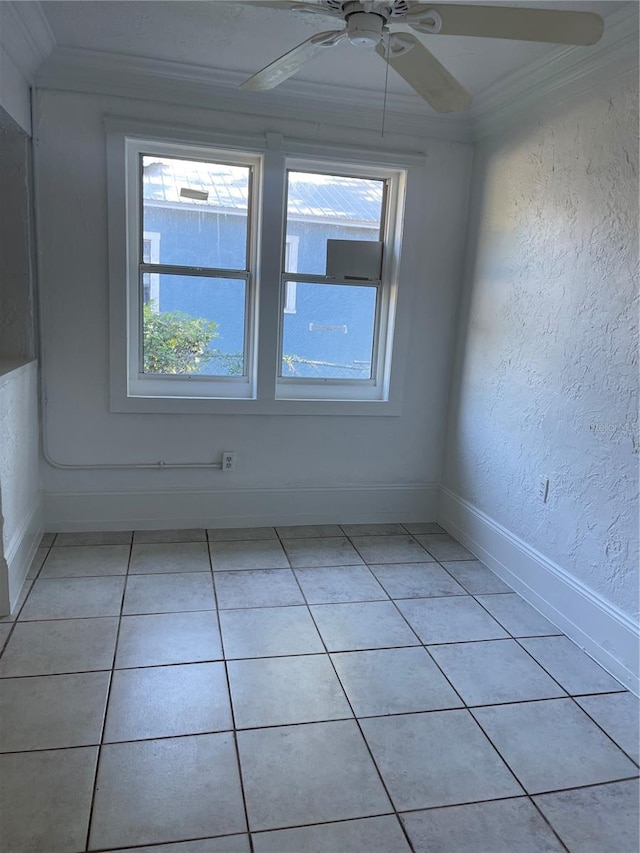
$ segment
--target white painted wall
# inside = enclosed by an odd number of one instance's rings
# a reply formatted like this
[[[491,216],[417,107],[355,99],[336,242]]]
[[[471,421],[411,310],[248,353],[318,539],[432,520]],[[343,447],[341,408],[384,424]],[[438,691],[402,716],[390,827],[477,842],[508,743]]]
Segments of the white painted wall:
[[[478,143],[475,156],[466,282],[458,335],[459,342],[450,413],[444,485],[472,511],[524,543],[595,599],[633,622],[638,615],[638,483],[637,390],[638,81],[636,69],[544,111]],[[550,478],[549,503],[542,503],[538,496],[540,476]]]
[[[236,450],[239,460],[234,475],[208,470],[169,471],[61,470],[47,464],[44,471],[47,524],[51,529],[208,524],[274,523],[426,517],[435,510],[436,484],[439,480],[455,312],[461,263],[460,240],[464,232],[471,148],[468,144],[388,135],[382,140],[370,132],[333,127],[317,122],[295,122],[123,99],[41,90],[37,98],[37,160],[36,165],[43,358],[47,410],[45,430],[48,454],[59,463],[111,463],[124,460],[141,461],[217,460],[222,450]],[[108,113],[237,133],[280,132],[291,138],[400,151],[425,151],[424,194],[405,229],[400,299],[410,301],[411,325],[403,334],[408,351],[404,400],[401,416],[278,416],[121,414],[108,412],[108,342],[107,197],[103,116]]]
[[[19,366],[6,362],[0,362],[0,503],[2,534],[0,553],[0,615],[6,615],[15,605],[42,533],[37,385],[37,363],[33,361]]]

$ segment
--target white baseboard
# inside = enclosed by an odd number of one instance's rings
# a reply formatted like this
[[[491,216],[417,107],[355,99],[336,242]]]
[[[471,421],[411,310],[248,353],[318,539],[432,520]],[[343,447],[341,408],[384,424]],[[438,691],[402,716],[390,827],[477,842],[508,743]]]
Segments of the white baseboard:
[[[610,673],[636,694],[640,691],[639,666],[640,634],[638,626],[632,619],[616,607],[607,602],[559,566],[552,562],[484,513],[448,489],[442,488],[438,522],[501,577],[518,593],[552,622]]]
[[[4,557],[7,565],[8,585],[8,610],[5,602],[0,602],[0,610],[4,609],[8,612],[12,612],[17,602],[41,538],[43,530],[43,511],[41,494],[38,494],[32,505],[26,513],[20,526],[14,533],[7,546]]]
[[[228,527],[368,522],[372,523],[433,520],[437,511],[439,485],[426,483],[405,485],[343,486],[319,488],[243,488],[220,491],[191,491],[177,490],[161,491],[79,492],[72,493],[50,492],[44,494],[45,530],[62,532],[128,529],[163,529],[197,527],[221,528]]]

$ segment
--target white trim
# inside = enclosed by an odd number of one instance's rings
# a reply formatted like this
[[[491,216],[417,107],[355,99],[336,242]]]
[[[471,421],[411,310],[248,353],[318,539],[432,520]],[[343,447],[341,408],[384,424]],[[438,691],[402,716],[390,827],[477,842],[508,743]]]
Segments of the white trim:
[[[0,46],[12,60],[29,83],[33,83],[38,69],[55,48],[55,40],[40,2],[12,2],[12,0],[1,0],[0,5]]]
[[[630,3],[606,18],[604,35],[600,41],[594,46],[560,48],[514,72],[475,98],[471,111],[474,139],[499,132],[541,107],[545,108],[591,89],[596,82],[614,78],[621,73],[638,68],[638,3]]]
[[[39,492],[23,518],[21,525],[15,532],[5,552],[8,575],[9,612],[12,612],[16,605],[41,538],[43,530],[43,511],[42,496]],[[3,613],[3,602],[0,600],[0,613]]]
[[[640,692],[639,667],[640,629],[632,618],[605,600],[561,567],[554,563],[486,514],[447,488],[442,488],[438,522],[501,577],[528,602],[548,618],[610,673],[636,694]]]
[[[205,490],[167,490],[108,492],[46,492],[44,496],[45,514],[45,528],[53,532],[130,529],[166,529],[200,527],[213,528],[251,526],[339,523],[420,521],[435,517],[439,491],[437,483],[406,484],[345,485],[328,487],[252,488]]]

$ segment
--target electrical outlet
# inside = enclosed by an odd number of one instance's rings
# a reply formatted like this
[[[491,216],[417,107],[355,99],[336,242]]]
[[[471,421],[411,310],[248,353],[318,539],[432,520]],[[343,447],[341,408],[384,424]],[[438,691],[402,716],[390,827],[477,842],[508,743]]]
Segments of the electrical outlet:
[[[544,475],[540,478],[539,487],[539,498],[542,503],[547,503],[549,495],[550,482],[548,478]]]
[[[236,452],[232,451],[222,451],[222,471],[231,471],[235,470],[236,464]]]

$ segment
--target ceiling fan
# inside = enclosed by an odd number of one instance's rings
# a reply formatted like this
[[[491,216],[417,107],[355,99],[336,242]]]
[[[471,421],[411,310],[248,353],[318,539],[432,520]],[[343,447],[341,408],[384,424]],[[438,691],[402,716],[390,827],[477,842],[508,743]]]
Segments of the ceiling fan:
[[[256,73],[239,86],[243,90],[260,91],[274,88],[296,73],[305,63],[330,48],[346,40],[354,45],[372,48],[428,103],[438,112],[447,113],[465,108],[471,103],[472,97],[456,79],[411,32],[431,35],[453,35],[531,41],[573,45],[592,45],[600,39],[604,26],[602,18],[593,13],[518,7],[466,5],[456,3],[428,4],[406,0],[304,0],[255,0],[246,5],[269,6],[284,10],[297,10],[342,19],[346,24],[345,28],[315,34]]]

